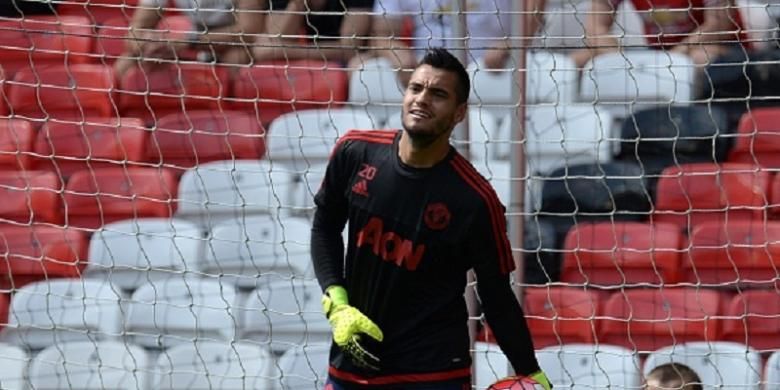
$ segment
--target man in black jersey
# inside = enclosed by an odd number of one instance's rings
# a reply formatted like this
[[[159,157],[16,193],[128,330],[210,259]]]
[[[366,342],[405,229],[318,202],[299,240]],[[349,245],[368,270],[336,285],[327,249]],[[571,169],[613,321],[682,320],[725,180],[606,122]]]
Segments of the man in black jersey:
[[[312,254],[316,275],[325,293],[322,306],[334,330],[327,390],[376,388],[444,390],[469,388],[471,364],[464,294],[467,270],[475,269],[483,310],[499,344],[517,373],[532,377],[549,389],[549,382],[538,365],[524,315],[509,285],[509,273],[515,268],[506,232],[504,209],[490,185],[448,142],[454,126],[466,116],[470,82],[463,65],[445,49],[433,49],[424,56],[412,75],[403,99],[403,131],[350,131],[340,139],[332,155],[323,184],[315,198],[317,209],[312,230]],[[346,254],[341,233],[347,221],[349,234]]]

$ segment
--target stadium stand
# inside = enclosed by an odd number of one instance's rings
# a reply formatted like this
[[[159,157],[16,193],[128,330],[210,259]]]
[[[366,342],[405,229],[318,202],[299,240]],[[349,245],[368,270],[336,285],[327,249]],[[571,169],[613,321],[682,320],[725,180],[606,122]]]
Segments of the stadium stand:
[[[148,134],[142,121],[136,118],[98,117],[87,117],[83,123],[47,121],[40,129],[35,140],[33,165],[36,169],[49,170],[67,179],[77,171],[119,167],[128,168],[141,165],[145,160],[145,153]]]
[[[63,188],[62,180],[55,172],[45,171],[0,171],[0,188],[3,194],[3,201],[0,205],[0,217],[5,222],[13,221],[22,224],[29,224],[33,222],[46,222],[59,224],[63,222],[62,206],[63,202],[61,192]]]
[[[535,348],[539,349],[555,345],[579,343],[594,343],[597,339],[597,334],[599,327],[597,318],[600,312],[602,295],[597,292],[572,287],[526,288],[523,307],[526,315],[526,320],[531,331]]]
[[[36,133],[31,123],[28,121],[20,119],[6,119],[0,119],[0,169],[7,170],[26,170],[31,168]],[[0,102],[0,106],[4,105]]]
[[[92,22],[87,18],[75,16],[27,16],[22,18],[6,18],[0,19],[0,64],[5,71],[6,77],[11,78],[18,71],[22,69],[42,69],[48,65],[66,65],[70,66],[90,62],[93,42],[92,35]]]
[[[756,164],[768,168],[780,168],[780,160],[777,156],[780,146],[777,122],[780,117],[780,111],[775,108],[758,108],[744,114],[741,118],[737,129],[738,133],[735,144],[729,156],[729,161]]]
[[[777,329],[780,329],[780,302],[775,291],[770,290],[749,290],[733,296],[726,307],[723,324],[723,339],[729,341],[747,345],[759,352],[771,351],[780,348],[780,341],[777,337]]]

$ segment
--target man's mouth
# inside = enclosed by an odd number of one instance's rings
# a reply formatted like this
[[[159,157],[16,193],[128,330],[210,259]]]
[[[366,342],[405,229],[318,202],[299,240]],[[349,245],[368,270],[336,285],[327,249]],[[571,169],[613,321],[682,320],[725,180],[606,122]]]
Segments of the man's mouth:
[[[422,119],[428,119],[432,117],[432,115],[428,112],[423,110],[417,109],[413,109],[409,111],[409,114],[417,118]]]

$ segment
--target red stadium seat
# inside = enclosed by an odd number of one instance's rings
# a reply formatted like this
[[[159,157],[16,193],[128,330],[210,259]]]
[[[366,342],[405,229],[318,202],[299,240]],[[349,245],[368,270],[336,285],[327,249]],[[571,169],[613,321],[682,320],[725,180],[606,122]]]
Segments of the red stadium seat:
[[[741,117],[735,144],[729,155],[729,161],[756,164],[769,168],[780,168],[780,108],[759,108],[750,110]]]
[[[768,209],[770,214],[769,217],[773,219],[777,219],[780,218],[780,175],[775,175],[772,181],[771,188],[771,201]]]
[[[67,184],[65,198],[68,225],[91,229],[98,228],[108,223],[123,219],[147,217],[170,217],[174,211],[177,187],[175,176],[170,170],[154,168],[107,168],[98,170],[80,171],[73,174]]]
[[[128,41],[128,34],[130,33],[129,22],[125,17],[120,17],[107,20],[101,24],[96,37],[95,47],[95,51],[99,57],[101,57],[106,64],[110,64],[123,54]],[[162,32],[161,39],[174,40],[178,40],[185,39],[192,29],[192,23],[190,18],[186,16],[174,16],[162,18],[155,29]],[[197,52],[193,50],[178,53],[178,59],[192,59],[196,58]]]
[[[735,163],[712,164],[708,163],[696,163],[666,168],[662,173],[657,186],[656,207],[653,217],[654,222],[671,222],[684,229],[706,221],[720,221],[757,218],[763,220],[769,201],[770,173],[751,164]]]
[[[43,66],[55,64],[60,65],[90,62],[94,34],[92,21],[87,18],[75,16],[35,16],[18,19],[0,19],[0,63],[9,77],[20,69],[31,68],[39,69]]]
[[[113,70],[109,67],[104,65],[84,64],[65,66],[52,66],[41,69],[28,69],[18,72],[8,90],[8,96],[12,111],[16,115],[40,122],[53,118],[67,120],[82,120],[89,116],[116,116],[112,96],[112,91],[115,87]]]
[[[747,345],[758,350],[775,350],[780,349],[780,337],[777,336],[780,329],[780,297],[776,290],[748,290],[735,295],[730,301],[727,306],[723,323],[723,340],[732,341]]]
[[[61,3],[58,8],[58,14],[63,15],[78,16],[85,17],[97,25],[101,25],[105,22],[110,19],[120,18],[125,19],[127,24],[138,7],[139,0],[70,0],[67,2]]]
[[[285,113],[295,110],[341,107],[347,99],[348,81],[347,70],[342,68],[337,64],[311,60],[299,60],[299,61],[263,63],[249,68],[241,68],[234,81],[232,107],[258,115],[263,125],[267,125],[275,118]]]
[[[264,132],[254,115],[238,111],[202,110],[193,110],[186,113],[177,113],[161,118],[148,141],[146,152],[148,161],[184,168],[191,168],[200,163],[220,160],[239,159],[261,159],[265,151]]]
[[[0,294],[0,330],[8,324],[8,316],[10,304],[10,299],[8,294]]]
[[[4,70],[0,65],[0,116],[3,116],[7,115],[8,108],[7,105],[7,98],[5,93],[7,82],[6,75]]]
[[[0,119],[0,169],[25,170],[30,168],[31,163],[34,139],[36,134],[31,123],[27,121],[19,119]]]
[[[689,239],[689,256],[683,256],[683,265],[684,279],[689,282],[711,284],[730,284],[739,283],[740,285],[771,284],[780,276],[778,269],[780,265],[780,222],[772,221],[730,221],[726,224],[716,221],[696,225]]]
[[[202,64],[163,64],[153,70],[145,70],[138,68],[134,68],[127,72],[122,79],[119,93],[121,110],[125,116],[142,118],[151,126],[162,117],[169,114],[198,109],[219,108],[220,102],[224,97],[228,96],[229,78],[227,67]]]
[[[11,220],[23,223],[30,223],[34,221],[46,222],[61,224],[63,219],[61,192],[64,186],[62,181],[55,172],[45,171],[0,171],[0,192],[2,192],[2,202],[0,202],[0,217],[5,221]]]
[[[526,320],[532,335],[535,349],[566,343],[592,343],[596,341],[598,327],[596,318],[600,312],[600,297],[598,293],[583,290],[579,288],[557,287],[540,287],[536,288],[526,288],[523,308],[526,316]]]
[[[719,293],[712,290],[689,288],[667,288],[663,289],[635,289],[615,292],[607,300],[602,311],[601,324],[601,333],[598,339],[599,343],[612,344],[643,352],[652,351],[665,346],[690,341],[713,341],[718,340],[720,330],[717,318],[721,304]]]
[[[653,224],[634,222],[603,222],[599,223],[575,225],[568,233],[564,246],[564,256],[561,280],[570,283],[613,286],[629,284],[649,283],[654,285],[676,283],[679,277],[680,260],[684,238],[676,225],[663,223]]]
[[[47,279],[67,277],[79,277],[86,264],[88,247],[88,240],[86,234],[77,230],[58,227],[33,225],[35,226],[3,226],[0,230],[0,253],[4,253],[0,260],[0,289],[15,289],[35,281]]]
[[[48,122],[42,127],[37,137],[35,148],[36,156],[35,165],[37,169],[55,170],[63,176],[68,177],[77,171],[82,170],[127,166],[132,163],[144,161],[146,144],[148,133],[140,119],[134,118],[87,118],[86,124]]]

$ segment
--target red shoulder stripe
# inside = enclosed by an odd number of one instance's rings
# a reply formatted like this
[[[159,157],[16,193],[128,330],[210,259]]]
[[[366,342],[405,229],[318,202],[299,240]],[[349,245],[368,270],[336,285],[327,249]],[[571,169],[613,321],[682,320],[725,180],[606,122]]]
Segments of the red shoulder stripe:
[[[357,140],[371,143],[388,144],[393,144],[396,133],[394,131],[378,130],[367,131],[365,130],[349,130],[346,134],[340,137],[332,151],[330,157],[332,159],[334,154],[346,140]]]
[[[471,187],[475,189],[485,202],[488,208],[489,213],[493,230],[494,237],[499,258],[499,267],[502,273],[507,274],[512,271],[515,267],[514,261],[512,256],[511,247],[506,234],[504,218],[497,195],[488,182],[480,176],[478,172],[465,161],[462,156],[457,155],[450,161],[456,171]]]

